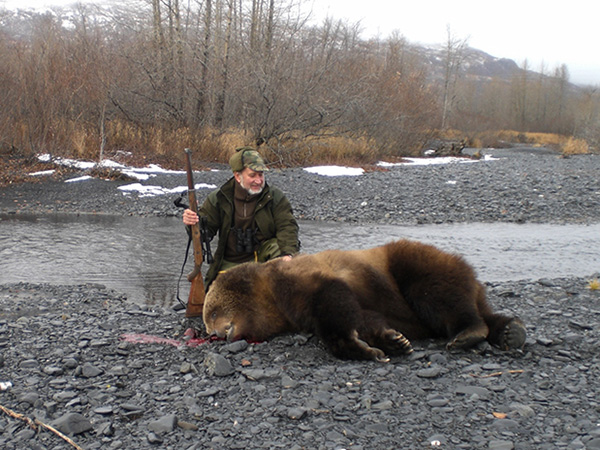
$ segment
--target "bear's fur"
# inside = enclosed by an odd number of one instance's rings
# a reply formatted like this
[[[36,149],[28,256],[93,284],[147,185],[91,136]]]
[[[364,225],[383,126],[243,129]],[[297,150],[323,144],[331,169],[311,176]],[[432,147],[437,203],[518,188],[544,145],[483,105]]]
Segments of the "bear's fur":
[[[486,339],[493,345],[506,349],[523,347],[525,339],[525,327],[519,319],[494,313],[487,302],[483,285],[477,281],[473,268],[460,257],[419,242],[402,240],[371,249],[346,251],[333,250],[297,256],[291,261],[277,259],[263,264],[255,263],[242,264],[218,276],[206,295],[203,318],[208,333],[233,340],[243,339],[262,341],[280,333],[305,331],[317,334],[334,355],[342,358],[387,360],[386,356],[410,353],[412,349],[409,339],[446,338],[448,348],[468,348]]]

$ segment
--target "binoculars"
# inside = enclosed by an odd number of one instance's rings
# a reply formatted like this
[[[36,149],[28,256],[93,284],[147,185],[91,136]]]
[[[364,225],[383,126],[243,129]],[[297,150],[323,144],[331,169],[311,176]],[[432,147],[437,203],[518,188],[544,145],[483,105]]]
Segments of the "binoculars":
[[[237,228],[232,229],[234,230],[236,237],[236,253],[251,253],[254,251],[255,243],[255,230],[249,228],[244,230]]]

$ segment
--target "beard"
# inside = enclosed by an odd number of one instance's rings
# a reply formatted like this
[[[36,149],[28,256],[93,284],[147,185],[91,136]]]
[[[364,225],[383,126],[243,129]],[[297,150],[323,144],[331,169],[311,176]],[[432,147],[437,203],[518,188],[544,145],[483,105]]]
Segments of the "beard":
[[[263,191],[264,187],[264,183],[259,187],[246,186],[243,179],[244,178],[240,179],[240,184],[243,189],[250,195],[257,195],[259,194]]]

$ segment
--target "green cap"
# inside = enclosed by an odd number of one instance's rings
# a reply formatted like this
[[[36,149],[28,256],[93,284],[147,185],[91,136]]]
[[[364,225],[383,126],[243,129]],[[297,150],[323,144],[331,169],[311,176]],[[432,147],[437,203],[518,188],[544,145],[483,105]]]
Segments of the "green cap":
[[[269,170],[258,152],[251,147],[241,147],[236,149],[235,154],[230,158],[229,163],[233,172],[240,172],[246,167],[258,172],[261,172]]]

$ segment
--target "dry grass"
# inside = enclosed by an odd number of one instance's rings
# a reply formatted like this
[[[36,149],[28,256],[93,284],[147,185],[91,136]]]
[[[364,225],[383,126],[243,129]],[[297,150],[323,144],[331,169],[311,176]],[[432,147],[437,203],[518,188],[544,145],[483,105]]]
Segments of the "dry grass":
[[[460,130],[452,129],[447,129],[449,130],[439,131],[435,133],[442,139],[449,140],[455,140],[459,141],[464,139],[466,140],[467,138],[466,133]]]
[[[185,166],[184,149],[191,148],[194,153],[194,165],[198,168],[211,163],[226,163],[237,147],[254,144],[252,135],[243,130],[235,129],[220,131],[213,129],[200,130],[190,127],[172,127],[158,123],[150,125],[142,125],[120,120],[110,120],[105,124],[106,140],[103,158],[114,158],[125,153],[129,155],[125,164],[142,166],[152,163],[158,164],[168,169],[180,169]],[[260,146],[259,150],[271,166],[278,167],[288,167],[333,164],[367,168],[373,167],[376,162],[383,159],[398,158],[405,154],[419,154],[419,148],[394,148],[392,154],[386,144],[367,137],[351,137],[335,135],[306,137],[298,133],[291,133],[276,141]],[[25,137],[31,133],[26,124],[16,124],[13,128],[20,137],[18,144],[13,144],[10,149],[4,148],[5,152],[31,156],[37,154],[41,147],[53,155],[95,161],[99,160],[101,139],[98,125],[63,121],[51,127],[56,133],[47,136],[48,142],[40,142],[30,147]],[[452,129],[443,131],[437,130],[423,130],[423,143],[426,136],[455,141],[465,141],[469,147],[479,148],[508,146],[517,143],[554,148],[565,156],[586,153],[590,151],[586,140],[550,133],[523,133],[512,130],[500,130],[470,133]],[[8,172],[3,173],[15,173],[14,179],[30,180],[26,172]]]
[[[281,166],[331,165],[360,166],[372,164],[383,156],[376,149],[366,138],[353,139],[339,136],[331,136],[327,137],[312,138],[290,142],[289,146],[267,152],[267,157],[275,164]]]
[[[570,137],[562,145],[562,153],[566,156],[570,155],[583,154],[587,154],[590,152],[588,144],[584,139],[581,139]]]
[[[512,130],[492,130],[478,133],[467,138],[468,145],[475,148],[498,147],[505,147],[516,143],[523,144],[527,144],[538,147],[545,147],[555,149],[565,155],[584,154],[589,153],[589,147],[586,141],[583,139],[552,133],[519,132]]]
[[[73,169],[62,166],[57,166],[52,163],[42,162],[35,156],[28,156],[20,154],[16,152],[0,152],[0,187],[5,187],[11,184],[20,183],[36,183],[44,181],[50,177],[54,178],[63,176],[74,171]],[[32,173],[48,171],[55,171],[50,175],[31,175]]]

